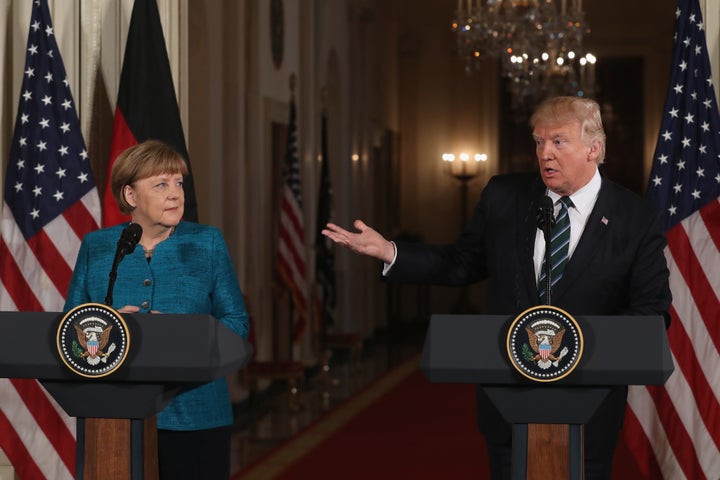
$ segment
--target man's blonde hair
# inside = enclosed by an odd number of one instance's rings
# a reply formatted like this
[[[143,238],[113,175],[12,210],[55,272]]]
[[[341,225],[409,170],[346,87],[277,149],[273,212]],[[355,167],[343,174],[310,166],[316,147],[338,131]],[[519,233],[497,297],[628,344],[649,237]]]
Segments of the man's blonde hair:
[[[581,125],[581,137],[587,145],[591,145],[596,141],[600,143],[600,149],[596,160],[598,164],[603,163],[605,157],[606,137],[602,122],[599,103],[591,99],[571,96],[560,96],[550,98],[541,103],[530,118],[530,124],[533,129],[540,122],[556,125],[569,123],[575,121],[579,121]]]

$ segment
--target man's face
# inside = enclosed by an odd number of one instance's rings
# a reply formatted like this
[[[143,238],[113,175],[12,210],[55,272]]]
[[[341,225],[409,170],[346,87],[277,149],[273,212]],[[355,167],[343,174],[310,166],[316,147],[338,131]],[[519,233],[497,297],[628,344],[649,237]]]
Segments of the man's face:
[[[599,142],[589,146],[581,139],[581,121],[573,121],[566,124],[552,124],[538,121],[532,134],[536,145],[536,154],[542,179],[546,186],[552,191],[560,195],[571,195],[584,186],[592,179],[597,167],[596,161],[599,151]]]

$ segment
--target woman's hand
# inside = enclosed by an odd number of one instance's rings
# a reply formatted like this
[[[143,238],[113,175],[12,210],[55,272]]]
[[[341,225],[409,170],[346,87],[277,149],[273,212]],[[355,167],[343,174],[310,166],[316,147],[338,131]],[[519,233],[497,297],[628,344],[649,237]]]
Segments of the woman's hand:
[[[135,313],[139,312],[140,308],[137,306],[130,305],[126,305],[117,310],[120,313]]]

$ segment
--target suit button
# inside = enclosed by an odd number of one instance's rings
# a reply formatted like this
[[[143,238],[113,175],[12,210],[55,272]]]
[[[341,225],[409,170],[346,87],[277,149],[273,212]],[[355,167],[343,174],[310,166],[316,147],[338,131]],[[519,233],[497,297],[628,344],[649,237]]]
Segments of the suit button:
[[[141,305],[141,308],[144,309],[148,309],[150,305],[148,301],[143,301]]]
[[[149,279],[145,279],[143,282],[144,286],[150,286],[151,284],[151,280]]]

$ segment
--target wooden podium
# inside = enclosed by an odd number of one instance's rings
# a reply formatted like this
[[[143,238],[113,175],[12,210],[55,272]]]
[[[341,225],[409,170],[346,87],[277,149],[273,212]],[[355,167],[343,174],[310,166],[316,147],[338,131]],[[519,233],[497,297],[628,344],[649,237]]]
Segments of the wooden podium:
[[[584,475],[582,426],[587,423],[614,385],[663,385],[674,369],[662,316],[575,316],[585,339],[584,353],[575,370],[565,378],[551,383],[539,383],[526,378],[514,369],[507,354],[506,339],[512,317],[491,315],[433,315],[428,329],[421,360],[421,369],[429,381],[440,383],[468,383],[479,384],[506,421],[513,425],[513,480],[541,478],[567,478],[581,480]]]
[[[131,339],[127,358],[115,373],[101,378],[86,378],[76,375],[63,364],[57,351],[55,340],[62,313],[48,312],[0,312],[0,378],[37,378],[69,416],[77,417],[77,451],[76,479],[157,479],[157,438],[155,416],[170,400],[184,389],[223,377],[242,368],[251,356],[252,348],[248,342],[209,315],[187,314],[123,314]]]

